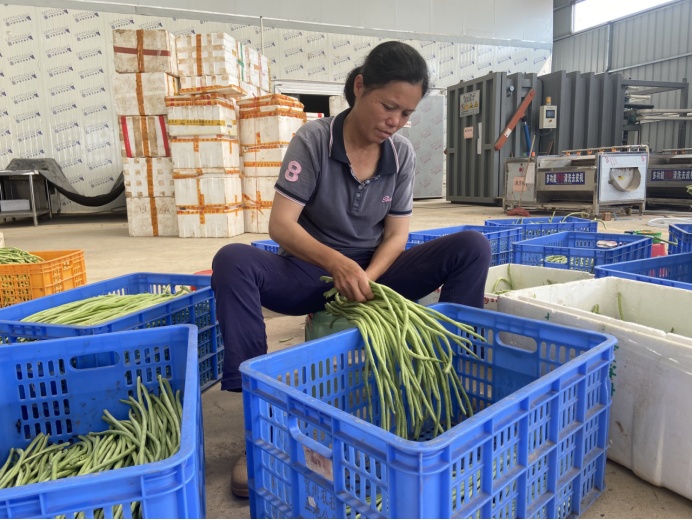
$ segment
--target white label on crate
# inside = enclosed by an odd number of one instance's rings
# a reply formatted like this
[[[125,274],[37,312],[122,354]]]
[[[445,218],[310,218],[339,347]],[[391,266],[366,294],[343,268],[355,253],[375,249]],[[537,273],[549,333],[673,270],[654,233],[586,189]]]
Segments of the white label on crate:
[[[333,482],[333,467],[331,459],[328,458],[302,445],[306,462],[308,469],[318,474],[328,480]]]

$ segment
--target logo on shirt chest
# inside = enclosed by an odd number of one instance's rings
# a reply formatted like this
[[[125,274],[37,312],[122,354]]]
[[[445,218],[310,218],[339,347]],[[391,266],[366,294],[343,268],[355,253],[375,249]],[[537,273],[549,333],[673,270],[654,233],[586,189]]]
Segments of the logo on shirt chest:
[[[387,203],[392,202],[392,198],[389,196],[384,196],[382,200],[383,203]]]

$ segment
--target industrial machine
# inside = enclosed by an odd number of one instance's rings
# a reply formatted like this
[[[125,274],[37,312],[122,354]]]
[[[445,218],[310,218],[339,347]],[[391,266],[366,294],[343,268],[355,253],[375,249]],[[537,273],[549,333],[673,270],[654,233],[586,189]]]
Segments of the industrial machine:
[[[618,210],[630,214],[635,206],[642,215],[645,205],[645,185],[649,152],[647,146],[635,145],[615,147],[564,151],[561,155],[536,157],[536,162],[513,159],[506,163],[506,192],[503,204],[506,209],[519,205],[527,209],[568,212],[581,211],[597,217],[601,212]]]
[[[692,185],[692,149],[672,149],[650,154],[646,180],[646,201],[648,206],[682,206],[690,209],[691,203],[691,195],[688,191],[688,186]]]

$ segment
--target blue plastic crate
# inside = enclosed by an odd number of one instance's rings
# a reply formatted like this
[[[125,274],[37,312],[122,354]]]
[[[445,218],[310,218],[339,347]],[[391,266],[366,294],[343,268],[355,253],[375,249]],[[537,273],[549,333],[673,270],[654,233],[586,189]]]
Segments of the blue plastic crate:
[[[607,276],[612,276],[690,290],[692,289],[692,252],[650,258],[643,260],[630,261],[595,267],[595,278],[601,278]]]
[[[0,343],[15,343],[21,338],[40,340],[76,336],[91,335],[177,324],[192,324],[198,327],[198,353],[201,389],[205,389],[221,379],[223,363],[223,342],[217,318],[214,294],[210,286],[212,276],[198,275],[150,273],[134,273],[127,275],[86,285],[78,288],[0,309]],[[179,285],[196,287],[195,291],[138,312],[97,325],[89,326],[72,326],[29,323],[20,320],[37,312],[64,304],[96,296],[115,293],[120,294],[160,293],[169,290],[174,292]]]
[[[269,240],[253,241],[251,243],[252,246],[274,253],[279,253],[279,245],[275,241],[267,239]]]
[[[687,252],[692,252],[692,239],[691,241],[692,228],[692,224],[669,224],[669,241],[676,244],[668,244],[668,254],[675,254]]]
[[[594,273],[595,266],[611,264],[618,262],[649,258],[652,250],[652,238],[641,235],[594,233],[573,232],[561,232],[514,243],[513,253],[514,259],[512,263],[525,265],[542,266],[563,269],[579,270]],[[616,247],[600,247],[609,242],[616,243]]]
[[[603,490],[611,397],[610,374],[615,338],[603,334],[454,304],[437,304],[432,307],[448,316],[471,325],[488,340],[487,344],[471,338],[478,360],[458,350],[454,366],[470,398],[475,415],[430,441],[430,435],[415,441],[405,440],[369,422],[368,404],[363,377],[365,355],[360,331],[351,329],[250,360],[241,365],[250,493],[251,518],[415,518],[574,517],[584,513]],[[374,404],[375,421],[380,410]]]
[[[482,233],[490,242],[492,254],[490,266],[510,263],[512,258],[511,254],[513,242],[521,240],[522,236],[520,228],[502,228],[498,226],[486,226],[462,225],[457,226],[412,232],[409,235],[409,241],[413,243],[423,243],[434,239],[443,236],[461,231],[476,231]]]
[[[486,226],[519,227],[522,231],[522,240],[538,237],[565,231],[597,232],[598,222],[580,217],[566,216],[568,217],[528,217],[497,219],[490,219],[485,221]]]
[[[251,242],[252,246],[274,253],[279,253],[279,245],[272,240],[263,240],[261,241],[255,241]],[[405,249],[409,249],[414,246],[419,244],[421,242],[417,242],[407,241]]]
[[[50,435],[51,442],[67,441],[77,435],[109,429],[101,417],[105,408],[118,419],[127,419],[128,406],[119,401],[136,392],[137,375],[150,390],[158,394],[157,374],[161,374],[169,380],[174,391],[182,390],[183,412],[180,449],[176,454],[162,461],[98,473],[0,490],[0,518],[79,518],[76,514],[83,513],[82,518],[114,517],[114,508],[120,505],[128,516],[131,504],[139,502],[143,518],[205,518],[205,467],[201,399],[199,388],[197,358],[197,334],[193,326],[173,326],[162,328],[4,346],[0,350],[0,460],[5,461],[11,448],[25,448],[38,433]]]

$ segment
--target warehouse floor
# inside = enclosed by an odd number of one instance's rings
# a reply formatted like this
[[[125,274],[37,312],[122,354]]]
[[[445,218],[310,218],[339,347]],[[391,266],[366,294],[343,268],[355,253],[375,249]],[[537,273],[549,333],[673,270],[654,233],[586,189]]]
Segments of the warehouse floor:
[[[249,243],[254,240],[267,239],[266,235],[246,234],[230,239],[182,239],[173,237],[141,238],[129,237],[125,213],[106,213],[75,216],[57,216],[52,220],[41,220],[38,227],[34,227],[29,219],[6,223],[0,226],[6,245],[31,251],[48,250],[84,250],[89,283],[134,272],[191,273],[210,268],[212,258],[219,248],[229,242]],[[205,437],[207,512],[208,518],[250,518],[248,500],[235,498],[230,491],[231,466],[244,449],[241,394],[222,392],[217,384],[203,394]],[[627,469],[609,461],[607,466],[606,489],[583,517],[588,518],[692,518],[691,501],[669,491],[644,482]],[[411,229],[420,230],[466,224],[483,224],[484,219],[505,217],[502,208],[495,207],[458,205],[436,200],[416,202]],[[303,318],[282,316],[267,311],[266,316],[269,350],[274,351],[300,343],[303,337]],[[648,213],[643,216],[623,216],[606,223],[609,232],[643,229],[667,230],[647,224],[653,219],[663,217],[690,217],[690,213]]]

